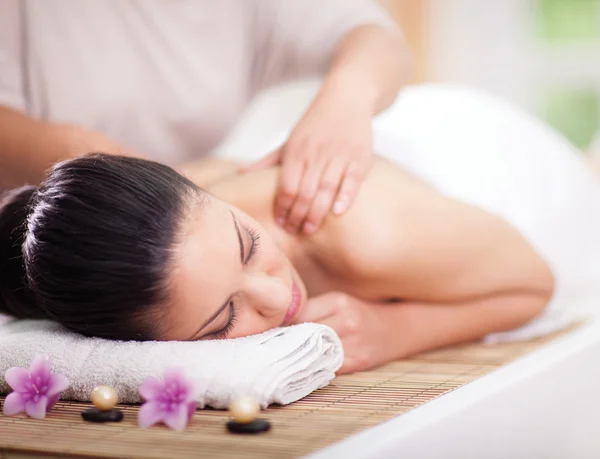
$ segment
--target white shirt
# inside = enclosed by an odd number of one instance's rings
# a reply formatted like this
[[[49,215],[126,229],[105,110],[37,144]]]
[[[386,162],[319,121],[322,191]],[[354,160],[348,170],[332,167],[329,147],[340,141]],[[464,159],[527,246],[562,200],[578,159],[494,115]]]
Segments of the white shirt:
[[[393,23],[375,3],[364,0],[0,0],[0,104],[23,111],[38,119],[55,122],[71,123],[102,132],[126,148],[154,159],[173,164],[207,154],[226,134],[253,96],[262,88],[292,79],[324,73],[339,40],[357,25],[375,23],[393,27]]]

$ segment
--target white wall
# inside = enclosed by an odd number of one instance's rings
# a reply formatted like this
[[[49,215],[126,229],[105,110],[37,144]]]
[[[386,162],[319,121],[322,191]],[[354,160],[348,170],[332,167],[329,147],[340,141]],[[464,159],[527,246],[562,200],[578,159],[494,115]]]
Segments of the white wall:
[[[550,46],[536,36],[535,23],[535,0],[430,0],[428,67],[433,80],[453,81],[477,86],[507,98],[533,111],[537,111],[537,100],[543,88],[565,84],[569,85],[595,87],[600,93],[600,42],[592,45],[572,44]]]

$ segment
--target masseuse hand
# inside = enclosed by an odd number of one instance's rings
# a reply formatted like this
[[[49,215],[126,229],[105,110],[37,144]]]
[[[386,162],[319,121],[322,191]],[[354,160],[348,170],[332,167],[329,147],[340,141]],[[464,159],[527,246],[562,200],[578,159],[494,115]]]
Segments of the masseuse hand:
[[[293,130],[289,138],[284,145],[260,161],[244,170],[257,170],[281,164],[281,170],[278,190],[275,202],[275,217],[278,224],[290,232],[302,231],[309,234],[317,230],[331,210],[338,215],[346,211],[353,201],[363,180],[372,165],[372,108],[360,100],[353,100],[340,88],[339,92],[330,91],[317,96],[316,100]]]
[[[390,328],[385,320],[384,309],[390,306],[364,302],[342,292],[331,292],[309,299],[302,310],[294,320],[294,323],[313,322],[324,324],[334,329],[342,341],[345,355],[343,364],[338,374],[348,373],[366,370],[382,364],[395,358],[394,351],[387,338]]]

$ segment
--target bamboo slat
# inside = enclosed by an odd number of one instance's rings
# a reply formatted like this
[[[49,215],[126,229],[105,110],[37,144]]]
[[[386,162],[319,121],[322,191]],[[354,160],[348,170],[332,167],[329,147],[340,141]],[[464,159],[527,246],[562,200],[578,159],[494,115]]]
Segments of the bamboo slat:
[[[364,429],[406,412],[460,387],[555,339],[557,335],[527,342],[487,345],[478,343],[423,354],[410,359],[394,362],[376,370],[338,377],[328,386],[291,405],[271,407],[261,414],[272,422],[271,432],[253,436],[241,436],[230,434],[225,430],[226,412],[207,409],[197,411],[185,432],[178,433],[161,426],[139,429],[136,422],[139,406],[121,406],[125,413],[124,421],[117,424],[93,424],[82,421],[80,412],[87,404],[65,401],[59,402],[45,420],[38,421],[24,416],[6,417],[0,414],[0,457],[10,458],[40,456],[48,457],[159,458],[174,459],[196,457],[253,459],[296,457],[307,454],[341,440]]]

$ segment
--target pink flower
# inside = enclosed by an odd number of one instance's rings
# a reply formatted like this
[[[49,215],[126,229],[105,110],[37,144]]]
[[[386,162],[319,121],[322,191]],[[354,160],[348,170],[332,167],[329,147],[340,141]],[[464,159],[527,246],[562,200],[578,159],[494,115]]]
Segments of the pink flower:
[[[184,430],[196,408],[196,395],[193,383],[185,378],[182,369],[171,368],[165,371],[163,380],[148,376],[140,388],[140,394],[146,401],[139,411],[138,422],[141,428],[145,428],[157,423],[162,422],[171,428],[180,431]]]
[[[10,416],[25,411],[31,418],[43,419],[60,398],[60,392],[66,390],[69,386],[69,381],[64,375],[51,373],[49,360],[47,356],[37,356],[32,363],[30,369],[15,367],[9,368],[5,374],[5,379],[14,392],[10,393],[5,399],[3,411],[5,415]]]

